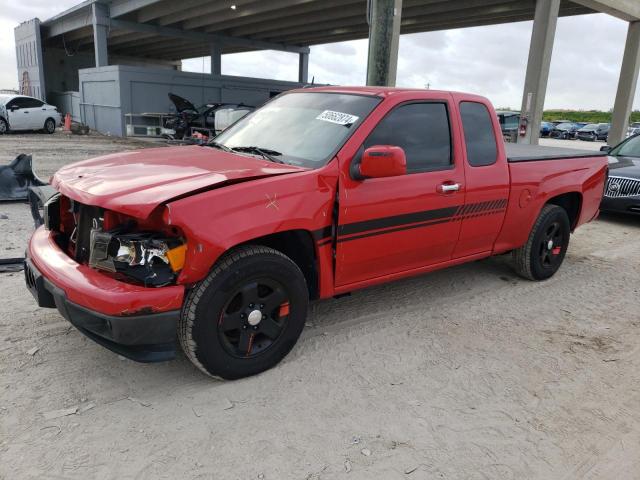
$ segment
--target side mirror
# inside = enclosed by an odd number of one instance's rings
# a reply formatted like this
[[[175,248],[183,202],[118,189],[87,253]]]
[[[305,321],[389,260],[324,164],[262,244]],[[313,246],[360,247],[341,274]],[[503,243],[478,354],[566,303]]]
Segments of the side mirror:
[[[20,107],[16,105],[12,105],[10,108],[10,112],[11,110],[12,112],[16,110],[19,110],[20,108]]]
[[[601,152],[605,152],[607,153],[611,151],[612,149],[612,147],[608,145],[603,145],[605,146],[601,146],[600,149]]]
[[[395,146],[383,145],[381,146],[373,146],[366,149],[363,153],[359,168],[360,177],[365,178],[378,178],[404,175],[407,173],[405,152],[401,147]]]

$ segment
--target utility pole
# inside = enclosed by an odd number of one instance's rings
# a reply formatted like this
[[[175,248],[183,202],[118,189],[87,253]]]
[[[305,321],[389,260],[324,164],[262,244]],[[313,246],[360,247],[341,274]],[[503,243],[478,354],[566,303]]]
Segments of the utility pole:
[[[396,80],[402,4],[402,0],[368,0],[369,43],[367,73],[367,86],[395,86]]]

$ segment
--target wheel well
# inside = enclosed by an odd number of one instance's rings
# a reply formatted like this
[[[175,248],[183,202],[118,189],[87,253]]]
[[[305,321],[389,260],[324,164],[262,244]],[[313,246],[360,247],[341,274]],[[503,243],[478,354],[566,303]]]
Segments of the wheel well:
[[[569,192],[552,198],[546,202],[549,204],[553,204],[565,209],[569,218],[572,230],[574,229],[578,221],[582,203],[582,195],[577,192]]]
[[[262,245],[275,249],[288,256],[300,269],[305,277],[309,291],[309,298],[313,300],[319,298],[319,279],[315,247],[312,235],[309,231],[303,230],[291,230],[268,235],[251,240],[243,244]]]

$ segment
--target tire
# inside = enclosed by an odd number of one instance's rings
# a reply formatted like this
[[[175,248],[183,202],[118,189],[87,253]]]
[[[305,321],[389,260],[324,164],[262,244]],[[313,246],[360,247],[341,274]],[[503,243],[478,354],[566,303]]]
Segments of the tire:
[[[570,222],[566,211],[558,206],[550,204],[544,206],[532,229],[526,244],[512,252],[515,272],[526,279],[538,281],[548,279],[556,273],[563,261],[568,247],[570,234]]]
[[[53,134],[55,131],[56,127],[56,123],[54,119],[53,118],[49,118],[45,121],[43,131],[48,134]]]
[[[207,277],[190,291],[184,304],[178,326],[178,337],[185,354],[194,365],[210,376],[231,380],[253,375],[273,367],[287,355],[299,338],[306,320],[309,296],[305,278],[298,266],[290,258],[278,251],[264,246],[250,245],[231,250],[221,258]]]
[[[8,133],[9,131],[8,123],[7,122],[4,118],[0,118],[0,135],[3,134]]]

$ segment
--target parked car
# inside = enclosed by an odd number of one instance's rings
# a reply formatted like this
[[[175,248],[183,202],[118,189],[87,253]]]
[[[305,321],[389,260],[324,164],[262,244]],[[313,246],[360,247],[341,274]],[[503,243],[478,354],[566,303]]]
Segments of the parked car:
[[[553,130],[554,126],[551,122],[547,122],[543,121],[540,125],[540,136],[543,137],[548,137],[551,131]]]
[[[629,137],[634,135],[638,133],[640,133],[640,122],[633,122],[629,125],[626,136]]]
[[[601,210],[625,213],[640,214],[640,134],[626,139],[613,148],[606,146],[601,147],[601,151],[607,152],[609,156],[609,174],[603,199],[601,205]]]
[[[55,132],[56,127],[61,124],[62,118],[56,107],[48,104],[36,98],[20,95],[8,94],[4,94],[0,96],[0,134],[12,131],[42,130],[47,133],[51,134]]]
[[[588,124],[581,128],[577,130],[576,134],[576,138],[580,140],[590,141],[607,140],[610,128],[610,124],[606,123],[601,123],[597,124]]]
[[[242,104],[220,103],[208,103],[199,107],[195,107],[193,103],[186,99],[177,95],[170,93],[169,97],[176,109],[176,114],[173,118],[169,118],[165,124],[165,128],[175,131],[174,138],[181,139],[190,134],[192,129],[215,136],[236,121],[255,109],[254,107]]]
[[[551,131],[549,135],[550,138],[565,139],[571,139],[575,138],[575,133],[579,128],[577,124],[573,123],[560,123],[554,127]]]
[[[496,112],[500,125],[502,134],[504,139],[512,142],[517,139],[518,130],[520,118],[520,113],[513,111],[498,111]]]
[[[256,374],[277,364],[292,348],[303,329],[310,299],[327,299],[370,286],[512,251],[515,272],[530,280],[546,280],[558,270],[567,252],[571,231],[596,217],[608,168],[604,153],[504,143],[496,114],[488,99],[475,95],[429,90],[388,89],[377,87],[324,87],[287,91],[227,129],[208,145],[137,150],[64,166],[53,177],[52,186],[59,192],[46,203],[45,226],[36,230],[29,242],[25,264],[25,282],[41,307],[55,307],[82,332],[100,344],[137,361],[161,361],[174,357],[176,336],[191,362],[208,375],[230,379]]]

